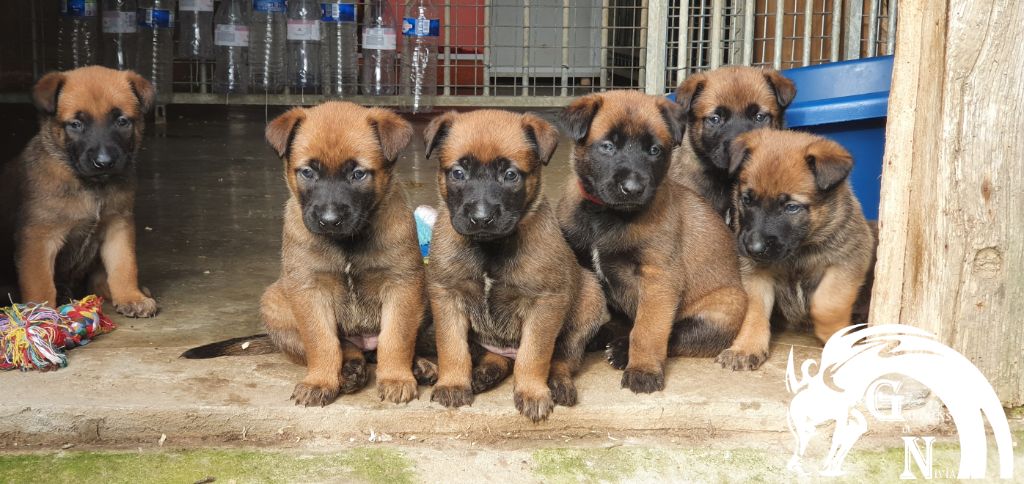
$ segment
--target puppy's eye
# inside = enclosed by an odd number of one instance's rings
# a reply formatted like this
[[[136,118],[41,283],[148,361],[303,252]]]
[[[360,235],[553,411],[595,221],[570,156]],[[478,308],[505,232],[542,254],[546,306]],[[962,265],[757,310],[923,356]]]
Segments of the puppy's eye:
[[[307,180],[313,180],[316,176],[316,171],[310,167],[305,166],[298,169],[298,173],[300,177]]]
[[[741,201],[743,205],[748,207],[752,205],[753,201],[752,196],[748,193],[743,193],[741,196]]]
[[[648,153],[653,156],[657,156],[661,154],[662,153],[662,149],[660,146],[656,145],[652,145],[649,149]]]
[[[80,132],[84,130],[84,123],[80,120],[74,119],[70,121],[66,124],[68,129],[74,132]]]
[[[513,183],[519,180],[519,173],[514,169],[508,169],[504,174],[504,179],[506,182]]]
[[[611,153],[615,151],[615,144],[609,141],[603,141],[599,146],[599,150],[604,153]]]
[[[758,112],[754,117],[754,120],[756,123],[763,124],[771,120],[771,115],[767,113],[762,112]]]
[[[364,179],[368,174],[365,170],[357,168],[353,170],[351,176],[353,180],[358,181]]]
[[[712,126],[717,126],[721,124],[723,120],[721,116],[716,114],[714,114],[707,117],[706,120],[707,123]]]
[[[121,128],[125,128],[131,125],[132,121],[128,118],[124,116],[119,116],[115,121],[116,126]]]
[[[799,203],[791,202],[784,205],[784,209],[787,214],[795,214],[801,212],[805,207]]]
[[[453,180],[465,180],[467,174],[460,168],[454,168],[450,171],[450,175]]]

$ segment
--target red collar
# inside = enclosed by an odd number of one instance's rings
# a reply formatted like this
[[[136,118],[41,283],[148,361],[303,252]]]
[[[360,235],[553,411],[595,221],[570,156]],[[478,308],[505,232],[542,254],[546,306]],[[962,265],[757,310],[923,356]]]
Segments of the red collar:
[[[589,193],[585,188],[583,183],[581,179],[577,178],[578,187],[583,198],[588,201],[596,205],[601,206],[606,204],[599,198]]]

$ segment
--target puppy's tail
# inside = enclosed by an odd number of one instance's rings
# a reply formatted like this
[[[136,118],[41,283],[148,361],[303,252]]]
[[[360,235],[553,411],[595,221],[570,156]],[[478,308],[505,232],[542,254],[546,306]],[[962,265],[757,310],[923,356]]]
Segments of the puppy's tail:
[[[258,334],[249,336],[229,339],[208,344],[189,349],[180,355],[181,358],[192,359],[204,359],[228,356],[257,355],[275,353],[279,351],[272,341],[268,334]]]

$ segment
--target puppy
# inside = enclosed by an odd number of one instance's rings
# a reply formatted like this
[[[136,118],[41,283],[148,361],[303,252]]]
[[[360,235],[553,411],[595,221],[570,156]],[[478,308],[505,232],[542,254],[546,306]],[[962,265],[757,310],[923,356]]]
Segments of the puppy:
[[[562,235],[553,209],[541,192],[541,168],[548,163],[557,145],[558,133],[552,125],[533,115],[490,110],[460,114],[452,112],[436,117],[426,129],[427,156],[436,153],[439,161],[438,182],[442,202],[431,243],[428,285],[434,319],[440,372],[431,399],[451,408],[471,403],[473,395],[497,386],[514,368],[515,376],[514,402],[518,411],[535,422],[547,418],[555,405],[574,406],[578,395],[571,376],[579,369],[586,343],[607,319],[604,297],[594,274],[579,267]]]
[[[424,270],[412,213],[393,173],[398,154],[409,142],[413,131],[409,123],[389,110],[364,108],[348,102],[328,102],[312,108],[295,108],[274,119],[266,128],[266,139],[283,160],[290,195],[284,213],[281,277],[262,294],[261,317],[275,346],[293,360],[308,367],[307,375],[295,388],[292,397],[297,405],[324,406],[342,393],[353,393],[367,384],[366,360],[362,352],[377,349],[377,386],[379,398],[397,403],[409,401],[417,396],[417,380],[412,370],[417,333],[425,318]],[[422,380],[432,364],[424,360],[416,362]]]
[[[84,292],[95,292],[110,300],[118,312],[130,317],[149,317],[157,314],[157,303],[138,286],[135,246],[134,201],[136,187],[135,160],[142,141],[145,114],[153,105],[154,87],[137,73],[92,66],[65,72],[52,72],[40,79],[33,89],[33,101],[39,112],[40,130],[17,159],[8,165],[3,176],[6,193],[18,193],[4,209],[1,231],[6,234],[14,233],[14,258],[21,300],[56,305]]]
[[[665,356],[715,356],[731,344],[740,327],[746,306],[733,239],[723,221],[701,197],[668,176],[673,150],[683,138],[682,108],[666,99],[632,91],[615,91],[578,98],[561,113],[561,122],[575,142],[572,154],[574,172],[558,208],[561,229],[580,260],[589,260],[602,281],[609,304],[633,325],[628,335],[610,343],[607,350],[611,365],[624,370],[621,385],[641,394],[663,389]]]
[[[773,69],[735,66],[726,66],[707,72],[690,75],[676,90],[676,102],[680,104],[685,114],[686,129],[684,142],[674,155],[674,176],[703,196],[723,218],[727,218],[731,203],[734,178],[729,172],[729,148],[734,139],[745,132],[763,127],[783,128],[784,114],[796,94],[795,84]]]
[[[801,132],[760,129],[740,136],[731,147],[730,172],[738,177],[734,192],[736,210],[735,227],[744,285],[748,295],[748,309],[740,334],[729,350],[733,369],[754,369],[767,358],[770,332],[770,318],[774,313],[790,324],[813,325],[815,335],[824,342],[836,331],[850,324],[851,313],[874,257],[874,236],[847,181],[854,162],[849,153],[834,141]]]

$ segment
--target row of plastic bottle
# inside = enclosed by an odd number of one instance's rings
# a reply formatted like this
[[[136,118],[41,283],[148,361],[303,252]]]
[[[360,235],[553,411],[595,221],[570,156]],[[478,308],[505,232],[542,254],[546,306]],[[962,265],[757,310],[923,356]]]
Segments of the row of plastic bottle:
[[[215,61],[213,88],[217,93],[278,93],[287,87],[293,92],[339,96],[356,95],[358,83],[364,95],[385,96],[400,94],[406,109],[416,112],[430,110],[436,90],[436,70],[440,28],[439,12],[430,0],[408,0],[400,28],[387,0],[365,0],[362,35],[362,77],[358,80],[356,4],[337,0],[221,0],[215,11],[214,0],[103,0],[99,9],[96,0],[59,0],[58,52],[59,68],[64,70],[98,63],[96,46],[101,43],[103,64],[113,68],[136,70],[154,82],[159,100],[170,94],[173,58]],[[398,31],[403,35],[401,65],[397,62]],[[176,23],[180,31],[177,53],[172,39]],[[96,39],[98,21],[102,27],[101,40]]]

